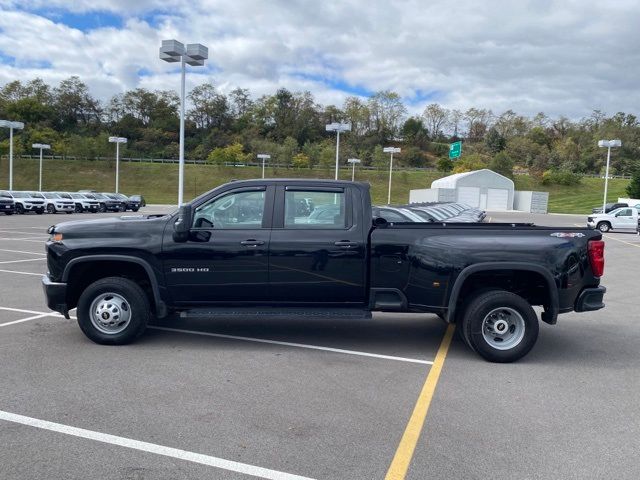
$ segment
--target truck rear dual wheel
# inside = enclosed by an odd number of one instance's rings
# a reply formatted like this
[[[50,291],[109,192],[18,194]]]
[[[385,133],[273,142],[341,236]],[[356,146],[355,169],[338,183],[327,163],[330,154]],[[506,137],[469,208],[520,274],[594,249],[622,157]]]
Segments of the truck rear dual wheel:
[[[150,309],[148,297],[142,289],[134,282],[128,279],[119,277],[109,277],[99,280],[88,286],[81,295],[78,302],[77,311],[78,324],[85,335],[96,343],[106,345],[122,345],[130,343],[137,339],[145,330],[150,317]]]
[[[539,327],[537,316],[530,304],[523,298],[513,293],[502,290],[490,290],[479,294],[469,302],[464,314],[460,328],[463,339],[467,345],[488,361],[502,363],[513,362],[525,356],[533,347],[538,337]]]

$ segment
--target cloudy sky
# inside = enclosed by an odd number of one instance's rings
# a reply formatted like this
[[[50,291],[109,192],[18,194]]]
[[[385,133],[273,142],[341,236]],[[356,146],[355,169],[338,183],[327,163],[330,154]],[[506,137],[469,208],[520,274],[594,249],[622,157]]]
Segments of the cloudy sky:
[[[347,95],[367,96],[376,91],[389,89],[399,93],[412,113],[421,111],[426,104],[436,102],[450,108],[487,107],[498,113],[510,108],[522,114],[545,113],[580,118],[594,110],[640,114],[640,3],[636,0],[564,0],[497,1],[493,0],[420,0],[408,1],[346,0],[325,1],[309,0],[175,0],[162,2],[147,0],[0,0],[0,84],[40,77],[52,85],[71,75],[77,75],[90,85],[93,94],[104,100],[116,93],[136,87],[178,90],[179,80],[178,68],[157,59],[161,40],[175,38],[186,43],[199,42],[208,46],[210,58],[205,67],[188,69],[188,87],[210,81],[226,92],[238,86],[249,89],[254,97],[285,87],[295,91],[310,90],[320,103],[340,105]]]

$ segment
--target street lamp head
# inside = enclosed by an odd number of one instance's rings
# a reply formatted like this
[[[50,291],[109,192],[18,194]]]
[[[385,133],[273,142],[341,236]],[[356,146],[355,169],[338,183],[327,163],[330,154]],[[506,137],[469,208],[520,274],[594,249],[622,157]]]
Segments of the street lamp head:
[[[200,60],[202,61],[208,59],[208,48],[201,44],[195,43],[197,44],[187,44],[186,49],[186,55],[192,59],[196,60]]]
[[[351,158],[347,160],[348,163],[353,164],[357,164],[361,163],[361,160],[359,159]]]
[[[111,136],[110,138],[109,136],[109,142],[112,143],[127,143],[127,139],[128,138]]]
[[[50,145],[46,144],[34,143],[36,144],[32,144],[32,148],[39,149],[49,149],[51,148]]]
[[[384,153],[399,153],[401,152],[401,148],[397,147],[387,147],[383,148],[383,150]]]
[[[180,42],[174,39],[170,40],[163,40],[160,49],[160,53],[168,55],[174,57],[179,57],[185,54],[185,46]]]
[[[259,154],[258,153],[257,158],[264,159],[269,159],[272,157],[268,154]]]

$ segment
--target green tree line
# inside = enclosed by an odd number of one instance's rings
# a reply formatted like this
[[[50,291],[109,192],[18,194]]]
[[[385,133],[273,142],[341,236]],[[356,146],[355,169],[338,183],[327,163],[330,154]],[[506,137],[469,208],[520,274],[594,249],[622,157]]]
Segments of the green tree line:
[[[225,94],[210,83],[197,86],[188,93],[187,118],[185,130],[185,156],[190,159],[200,159],[215,163],[243,163],[256,160],[257,153],[270,153],[273,162],[293,168],[331,168],[335,160],[335,134],[325,131],[325,124],[338,121],[351,123],[353,130],[341,136],[341,159],[360,158],[363,164],[386,168],[390,158],[381,150],[386,146],[400,146],[403,152],[396,158],[398,166],[436,168],[442,171],[458,172],[487,167],[509,176],[517,169],[528,172],[544,182],[566,184],[579,182],[578,174],[603,172],[606,155],[596,144],[599,139],[621,138],[623,145],[612,154],[611,170],[612,174],[631,174],[637,169],[640,143],[640,125],[635,115],[622,112],[609,116],[598,110],[579,120],[571,120],[563,116],[552,118],[541,112],[530,118],[510,110],[497,114],[490,110],[472,107],[465,111],[447,109],[436,103],[427,105],[420,115],[409,116],[401,97],[393,91],[380,91],[367,98],[349,96],[341,106],[319,104],[310,92],[292,92],[284,88],[255,99],[247,89],[238,88]],[[114,96],[107,102],[98,101],[79,77],[73,76],[52,87],[38,78],[25,82],[15,80],[0,88],[0,118],[25,122],[25,130],[14,137],[15,154],[32,154],[31,143],[50,143],[55,155],[91,158],[113,156],[113,147],[107,140],[112,134],[129,138],[123,156],[155,158],[178,158],[179,99],[175,91],[150,91],[139,87]],[[463,140],[463,156],[454,162],[448,160],[448,143]],[[0,154],[8,153],[8,131],[0,131]]]

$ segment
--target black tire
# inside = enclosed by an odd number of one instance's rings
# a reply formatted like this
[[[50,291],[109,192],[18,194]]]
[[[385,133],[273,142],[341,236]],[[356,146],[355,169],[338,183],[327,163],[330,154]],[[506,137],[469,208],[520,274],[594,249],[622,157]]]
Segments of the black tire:
[[[133,212],[136,212],[140,209],[137,207],[135,207],[131,209]]]
[[[25,212],[24,208],[22,204],[16,204],[15,207],[16,213],[21,215],[25,213]]]
[[[98,211],[101,213],[105,213],[107,210],[106,205],[102,203],[99,206]]]
[[[57,212],[53,204],[48,204],[46,208],[47,213],[52,214],[56,214]]]
[[[35,211],[35,213],[39,215],[42,215],[44,212],[44,208],[42,208]]]
[[[464,314],[461,326],[463,340],[475,351],[485,359],[492,362],[505,363],[516,361],[526,355],[534,346],[538,336],[539,324],[535,311],[525,299],[513,293],[502,290],[491,290],[477,295],[468,305]],[[487,337],[492,338],[493,346],[485,337],[483,331],[492,323],[491,319],[498,320],[493,324],[497,328],[507,328],[504,332],[504,338],[497,334],[493,336],[490,332],[486,332]],[[507,344],[511,341],[513,345],[505,348],[497,346],[503,341]],[[515,324],[511,325],[509,319],[513,320]],[[505,315],[506,320],[502,319],[501,315]],[[502,325],[497,324],[502,321]]]
[[[137,339],[145,330],[151,315],[148,297],[138,285],[129,279],[118,277],[107,277],[94,282],[85,289],[79,299],[77,309],[77,321],[84,334],[95,343],[106,345],[122,345],[130,343]],[[90,310],[93,302],[99,300],[104,294],[116,294],[126,301],[129,309],[130,320],[123,330],[115,333],[106,333],[98,328],[91,319],[93,314]],[[104,302],[109,302],[108,297]],[[123,312],[127,310],[122,308]]]
[[[14,212],[5,212],[5,213],[7,216],[12,215],[13,215]]]
[[[599,223],[598,223],[596,228],[600,231],[604,233],[609,232],[607,231],[611,230],[611,226],[609,222],[604,221]]]
[[[75,204],[75,208],[74,209],[75,213],[81,213],[83,212],[83,208],[81,204]]]
[[[64,213],[69,214],[75,213],[72,211],[67,211]]]

